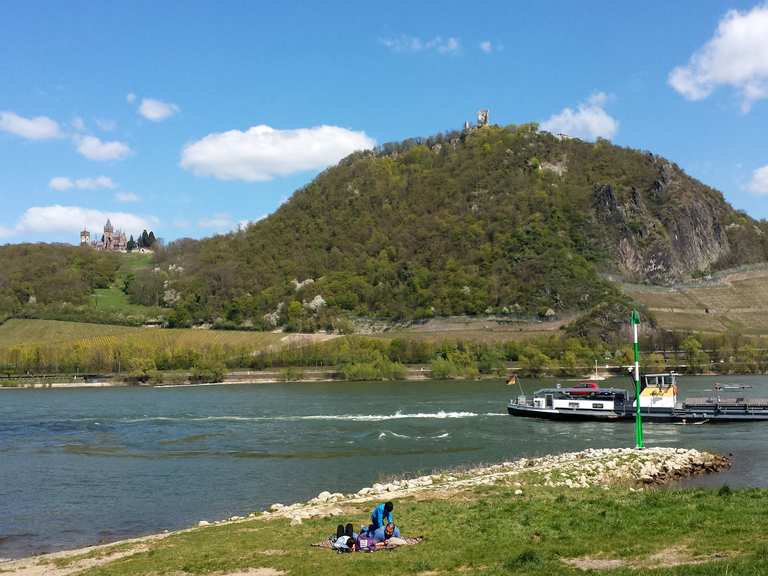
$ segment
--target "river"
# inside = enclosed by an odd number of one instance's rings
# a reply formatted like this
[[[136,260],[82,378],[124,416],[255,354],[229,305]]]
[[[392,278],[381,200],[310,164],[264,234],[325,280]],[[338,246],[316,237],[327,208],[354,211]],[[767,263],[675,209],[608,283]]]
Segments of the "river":
[[[12,558],[190,526],[202,519],[213,520],[262,510],[275,502],[289,503],[309,499],[322,490],[350,492],[392,475],[423,473],[442,468],[599,447],[633,446],[633,423],[562,423],[506,416],[505,404],[519,390],[497,381],[455,382],[325,383],[234,385],[187,387],[0,391],[0,558]],[[722,425],[647,424],[646,445],[691,447],[734,454],[735,464],[728,473],[687,483],[694,485],[768,486],[768,423]],[[715,377],[681,378],[682,396],[705,396]],[[720,377],[718,381],[753,385],[747,394],[768,397],[768,380],[761,377]],[[524,383],[527,390],[554,383],[528,381]],[[629,381],[615,379],[611,385],[624,385]]]

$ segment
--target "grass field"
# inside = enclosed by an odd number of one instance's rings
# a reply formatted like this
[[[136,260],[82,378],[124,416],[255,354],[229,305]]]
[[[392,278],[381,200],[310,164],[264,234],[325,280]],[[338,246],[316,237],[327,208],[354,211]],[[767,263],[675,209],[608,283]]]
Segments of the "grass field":
[[[664,329],[687,330],[709,332],[724,332],[731,328],[739,329],[747,334],[760,335],[768,334],[768,268],[762,267],[747,271],[734,271],[722,274],[711,281],[695,285],[684,285],[668,288],[634,285],[624,285],[624,292],[648,307]]]
[[[191,347],[221,345],[245,346],[260,350],[272,345],[280,345],[286,335],[270,333],[239,331],[214,331],[208,330],[147,328],[42,320],[11,319],[0,326],[0,348],[29,345],[54,345],[98,342],[106,338],[113,340],[130,342],[137,340],[155,342],[159,345],[168,343],[181,347]]]
[[[131,304],[126,295],[121,289],[114,285],[109,288],[103,289],[96,289],[91,297],[90,305],[102,311],[121,313],[128,315],[142,315],[146,317],[152,317],[161,315],[163,311],[162,308]]]
[[[122,289],[125,278],[129,273],[148,268],[152,265],[152,254],[129,253],[120,255],[120,268],[117,273],[115,281],[109,288],[101,289],[96,289],[91,297],[89,304],[102,312],[108,312],[129,315],[143,316],[147,318],[159,316],[164,312],[160,307],[143,306],[130,303],[127,296]]]
[[[285,519],[267,521],[259,520],[193,530],[136,547],[133,553],[124,545],[114,551],[129,555],[78,573],[87,576],[198,574],[270,576],[310,574],[320,576],[379,574],[434,576],[467,574],[482,575],[520,574],[550,576],[557,574],[658,575],[765,575],[768,564],[768,515],[764,514],[768,496],[766,490],[660,490],[633,492],[625,489],[527,489],[523,496],[515,495],[513,487],[484,487],[449,498],[395,500],[396,520],[405,534],[425,536],[423,543],[389,552],[341,554],[309,546],[333,533],[338,522],[364,523],[370,505],[349,509],[344,517],[310,520],[292,528]],[[90,555],[104,558],[104,550]]]

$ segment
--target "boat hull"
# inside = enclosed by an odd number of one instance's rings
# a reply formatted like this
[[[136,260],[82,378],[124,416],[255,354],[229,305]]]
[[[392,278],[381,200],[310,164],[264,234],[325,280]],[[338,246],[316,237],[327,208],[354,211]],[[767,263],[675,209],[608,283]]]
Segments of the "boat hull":
[[[695,424],[700,423],[730,423],[768,421],[768,411],[745,413],[695,411],[674,409],[676,410],[656,410],[649,412],[641,412],[641,417],[644,422]],[[508,404],[508,415],[514,416],[566,421],[630,421],[635,419],[635,413],[627,411],[623,412],[611,411],[586,410],[553,408],[540,408],[518,404]]]

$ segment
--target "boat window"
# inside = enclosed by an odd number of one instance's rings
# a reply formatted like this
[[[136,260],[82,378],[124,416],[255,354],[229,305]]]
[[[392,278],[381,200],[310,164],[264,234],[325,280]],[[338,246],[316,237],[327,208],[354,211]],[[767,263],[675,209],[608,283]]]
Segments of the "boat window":
[[[604,407],[603,403],[592,403],[592,407],[601,409]]]
[[[568,408],[577,408],[579,407],[579,403],[577,402],[569,402],[568,406],[570,407]]]

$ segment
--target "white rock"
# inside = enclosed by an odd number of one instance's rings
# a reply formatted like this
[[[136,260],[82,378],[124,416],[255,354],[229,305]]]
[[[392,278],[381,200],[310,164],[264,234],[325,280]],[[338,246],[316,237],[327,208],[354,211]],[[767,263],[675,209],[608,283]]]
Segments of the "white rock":
[[[303,524],[302,523],[302,521],[301,517],[297,516],[293,516],[295,517],[292,517],[290,522],[290,526],[295,526]]]
[[[327,502],[331,496],[331,493],[327,491],[322,491],[324,492],[319,493],[317,497],[317,501],[320,502]]]
[[[202,527],[205,526],[209,526],[210,524],[210,522],[203,520],[202,520],[198,522],[198,526]]]
[[[515,495],[519,495],[518,496],[523,494],[523,491],[520,489],[516,489],[514,492]]]
[[[279,503],[275,503],[270,506],[270,510],[274,512],[281,510],[286,507],[283,504]]]

